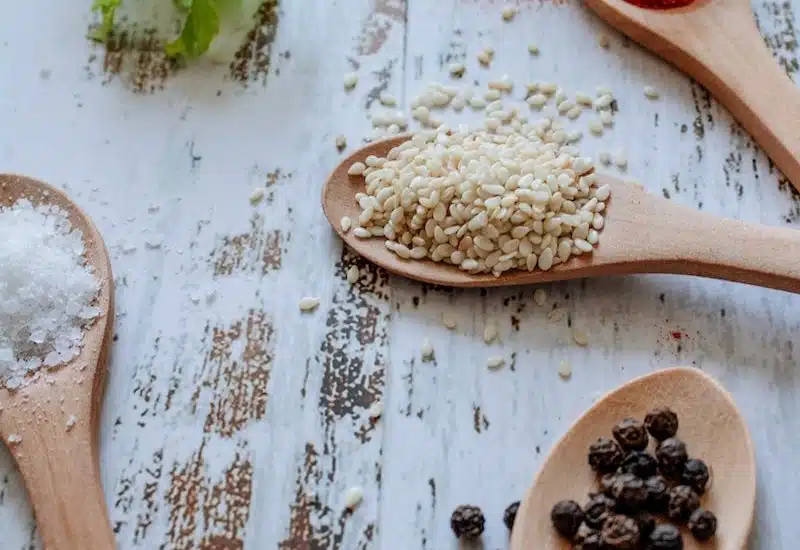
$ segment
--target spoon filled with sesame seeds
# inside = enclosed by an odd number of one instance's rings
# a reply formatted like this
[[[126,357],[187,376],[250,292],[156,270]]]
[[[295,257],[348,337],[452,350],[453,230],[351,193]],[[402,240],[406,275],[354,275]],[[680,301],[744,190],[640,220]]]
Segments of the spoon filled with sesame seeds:
[[[111,550],[115,545],[100,480],[98,444],[98,427],[114,314],[112,272],[103,239],[89,217],[60,190],[24,176],[0,174],[0,363],[0,434],[18,465],[34,509],[38,529],[45,547],[50,550]]]
[[[432,284],[457,287],[483,287],[530,284],[591,277],[652,273],[663,273],[710,277],[799,293],[800,289],[800,231],[746,223],[713,216],[647,193],[641,186],[595,173],[592,159],[575,156],[573,150],[538,138],[547,129],[532,127],[529,135],[503,136],[484,131],[450,131],[443,127],[369,143],[341,162],[324,184],[322,205],[329,222],[348,246],[370,261],[395,274]]]
[[[794,122],[800,118],[800,90],[775,60],[758,29],[749,0],[587,0],[586,5],[610,25],[676,66],[706,87],[750,133],[782,172],[800,191],[800,140]]]
[[[694,367],[676,367],[640,377],[607,394],[578,419],[550,452],[521,503],[513,525],[511,549],[618,548],[622,549],[693,550],[712,548],[719,550],[745,550],[753,524],[756,493],[756,465],[752,442],[746,425],[730,394],[710,377]]]

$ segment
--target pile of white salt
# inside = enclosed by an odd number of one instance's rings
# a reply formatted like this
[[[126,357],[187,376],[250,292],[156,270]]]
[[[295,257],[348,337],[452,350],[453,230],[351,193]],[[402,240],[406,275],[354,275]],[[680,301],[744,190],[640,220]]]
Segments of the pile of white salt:
[[[82,233],[71,225],[64,211],[52,205],[34,206],[30,201],[22,199],[10,207],[0,207],[0,385],[13,390],[25,385],[26,377],[44,368],[52,368],[68,363],[80,353],[86,330],[100,312],[96,306],[99,284],[84,256],[85,247]]]

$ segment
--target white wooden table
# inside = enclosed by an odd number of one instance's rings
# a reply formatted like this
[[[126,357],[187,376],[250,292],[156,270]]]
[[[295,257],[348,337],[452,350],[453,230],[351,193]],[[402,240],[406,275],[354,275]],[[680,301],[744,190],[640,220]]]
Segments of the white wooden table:
[[[511,74],[519,97],[527,80],[553,80],[574,91],[609,85],[618,97],[620,112],[603,148],[624,148],[630,159],[629,175],[678,202],[739,219],[800,228],[800,201],[750,138],[701,87],[606,28],[577,2],[523,2],[513,23],[502,23],[499,4],[484,0],[286,0],[258,40],[258,60],[240,65],[235,79],[225,65],[198,64],[175,72],[139,30],[135,48],[109,54],[85,40],[90,2],[4,1],[0,24],[0,171],[20,172],[63,186],[96,220],[112,253],[120,311],[101,430],[103,482],[119,549],[455,549],[447,520],[457,503],[478,503],[487,514],[486,549],[507,548],[502,509],[522,494],[551,445],[598,395],[637,375],[675,364],[693,364],[718,377],[734,395],[750,425],[759,463],[757,526],[752,547],[765,550],[794,549],[799,535],[800,479],[794,472],[800,447],[799,297],[716,281],[660,276],[620,278],[551,285],[544,308],[533,302],[533,287],[476,292],[436,289],[388,276],[344,251],[323,217],[318,198],[324,178],[341,157],[332,143],[341,132],[355,148],[371,129],[366,113],[379,89],[394,92],[405,104],[430,80],[447,81],[446,61],[463,58],[468,66],[465,84]],[[0,546],[5,550],[38,548],[34,520],[19,476],[4,449],[0,454]],[[758,1],[753,7],[767,43],[790,74],[798,71],[795,1]],[[352,516],[343,513],[345,491],[363,486],[365,500]],[[479,69],[474,55],[488,42],[497,52],[491,70]],[[297,300],[307,295],[321,296],[321,307],[311,315],[299,313]],[[481,336],[488,320],[499,323],[500,341],[488,347]],[[361,79],[355,92],[344,93],[341,76],[356,67]],[[589,332],[589,347],[576,347],[570,337],[569,324]],[[427,335],[435,347],[435,362],[420,361],[420,344]],[[498,372],[487,371],[486,358],[501,353],[510,365]],[[356,261],[363,271],[359,283],[350,287],[344,273]],[[458,314],[458,328],[449,332],[440,322],[444,310]],[[566,382],[556,374],[560,361],[570,360],[575,374]],[[266,184],[267,200],[251,207],[251,190]],[[593,156],[602,142],[587,135],[579,146]],[[377,402],[385,406],[382,420],[371,423],[368,410]],[[642,85],[655,84],[663,99],[647,101]],[[601,30],[612,37],[609,51],[596,45]],[[562,308],[568,316],[549,321],[551,308]],[[526,52],[530,41],[542,48],[538,58]]]

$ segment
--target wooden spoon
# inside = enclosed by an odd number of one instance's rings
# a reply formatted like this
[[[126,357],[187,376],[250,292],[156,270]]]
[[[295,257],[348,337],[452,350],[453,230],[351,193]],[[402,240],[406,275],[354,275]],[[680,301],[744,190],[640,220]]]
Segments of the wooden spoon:
[[[382,238],[362,239],[342,230],[340,222],[343,215],[357,221],[360,210],[354,195],[364,191],[364,177],[347,175],[348,168],[354,161],[362,161],[369,155],[386,156],[391,149],[408,138],[404,136],[371,143],[348,157],[331,173],[323,189],[323,208],[330,223],[349,247],[367,259],[398,275],[438,285],[460,287],[482,287],[530,284],[598,276],[655,273],[683,274],[723,279],[800,293],[800,231],[758,225],[719,218],[646,193],[640,186],[601,176],[601,181],[613,187],[606,214],[606,222],[600,236],[600,242],[594,253],[573,258],[547,271],[510,271],[497,278],[492,275],[471,275],[448,264],[403,259],[386,249]]]
[[[695,368],[673,368],[654,373],[632,381],[601,399],[576,422],[551,451],[522,502],[513,528],[511,550],[548,549],[569,549],[571,545],[559,537],[551,525],[550,510],[555,503],[564,499],[572,499],[584,505],[588,492],[598,492],[597,480],[587,463],[587,447],[599,437],[610,437],[613,425],[627,417],[643,419],[647,411],[658,406],[669,406],[679,417],[678,437],[686,443],[690,456],[702,459],[709,465],[713,476],[709,487],[700,504],[715,513],[718,519],[718,531],[713,543],[700,544],[684,530],[685,549],[741,550],[746,548],[754,517],[756,490],[755,456],[749,432],[731,396],[715,381]]]
[[[586,0],[586,4],[610,25],[673,64],[706,87],[744,126],[788,179],[800,191],[800,134],[796,128],[796,121],[800,120],[800,91],[775,61],[756,25],[749,0],[696,0],[688,6],[669,10],[657,10],[638,7],[623,0]]]
[[[98,423],[110,340],[113,330],[114,309],[112,272],[106,248],[100,234],[90,219],[60,191],[39,181],[17,175],[0,175],[0,206],[12,206],[18,199],[25,198],[36,204],[53,204],[66,211],[72,225],[83,233],[87,258],[101,284],[97,306],[102,313],[85,334],[84,346],[79,356],[70,363],[50,371],[14,393],[0,388],[0,401],[4,409],[0,414],[0,433],[18,464],[33,505],[40,534],[47,550],[111,550],[115,545],[101,486],[98,456]],[[75,423],[69,428],[72,415]]]

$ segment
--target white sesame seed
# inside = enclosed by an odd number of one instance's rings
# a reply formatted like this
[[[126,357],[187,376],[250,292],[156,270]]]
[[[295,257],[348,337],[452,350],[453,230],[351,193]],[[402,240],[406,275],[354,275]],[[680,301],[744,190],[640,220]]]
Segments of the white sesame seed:
[[[344,150],[347,146],[347,141],[345,136],[343,135],[338,135],[335,139],[335,145],[336,147],[340,152]]]
[[[485,101],[495,101],[501,98],[501,93],[499,90],[495,89],[490,89],[485,92],[484,97]]]
[[[529,44],[528,47],[528,52],[532,55],[537,56],[535,55],[539,55],[540,51],[539,47],[537,45],[533,44]]]
[[[569,379],[572,375],[572,367],[571,363],[567,360],[562,360],[559,365],[558,371],[558,375],[563,379]]]
[[[598,35],[598,45],[602,48],[607,50],[610,46],[610,39],[606,34],[602,33]]]
[[[346,510],[352,511],[356,509],[362,502],[364,497],[363,489],[359,487],[351,487],[345,492],[344,501],[344,506]]]
[[[596,119],[594,119],[588,122],[588,128],[591,133],[596,136],[602,136],[604,129],[603,125],[601,121]]]
[[[357,84],[359,79],[358,74],[354,72],[350,72],[345,74],[343,80],[344,88],[348,91],[353,89]]]
[[[433,359],[434,355],[434,350],[432,345],[429,339],[425,338],[422,343],[421,352],[421,356],[424,361],[429,361]]]
[[[368,415],[370,419],[376,419],[380,418],[383,414],[384,406],[382,401],[377,401],[372,404],[368,410]]]
[[[610,153],[603,151],[605,152],[602,152],[598,153],[598,159],[602,164],[606,165],[610,165],[612,161],[612,158]]]
[[[649,99],[654,100],[659,98],[660,94],[658,90],[654,87],[650,85],[645,85],[643,91],[645,96]]]
[[[453,313],[449,312],[442,312],[442,321],[445,327],[451,330],[455,329],[457,326],[457,317]]]
[[[555,93],[558,89],[558,85],[554,83],[550,82],[545,82],[540,84],[540,91],[547,95],[551,95]]]
[[[517,13],[517,9],[512,6],[505,6],[502,10],[502,18],[505,22],[509,22],[513,20]]]
[[[480,64],[484,66],[490,65],[493,58],[493,53],[488,50],[489,49],[485,49],[477,54],[477,58]]]
[[[379,95],[379,102],[383,105],[388,107],[392,107],[397,104],[397,100],[392,94],[387,91],[382,91]]]
[[[544,306],[548,298],[547,291],[542,288],[538,288],[534,291],[533,298],[535,303],[539,306]]]
[[[578,105],[575,105],[575,106],[568,110],[566,114],[566,115],[570,120],[574,120],[578,118],[582,112],[582,108]]]
[[[532,107],[537,108],[542,108],[547,102],[549,98],[545,95],[540,93],[536,93],[530,97],[526,100],[528,104]]]
[[[315,297],[303,297],[299,302],[299,307],[302,312],[309,312],[314,311],[318,307],[320,303],[320,299]]]
[[[354,265],[347,269],[346,278],[349,284],[355,284],[358,280],[360,276],[360,272],[357,266]]]
[[[347,233],[350,229],[352,226],[352,221],[350,217],[346,216],[345,216],[341,218],[340,222],[340,226],[343,232]]]
[[[625,169],[628,163],[626,155],[623,151],[620,150],[615,153],[613,157],[613,161],[616,166],[621,169]]]
[[[485,344],[490,344],[495,341],[498,335],[498,329],[496,323],[492,320],[488,320],[484,328],[484,332],[483,336]]]
[[[451,105],[451,107],[456,111],[460,111],[464,109],[466,105],[466,101],[461,96],[457,96],[452,100]]]
[[[611,126],[613,123],[613,116],[610,110],[599,110],[599,116],[600,120],[604,126]]]
[[[353,231],[353,235],[357,237],[358,238],[368,238],[372,237],[372,233],[368,230],[362,227],[357,227],[352,230]]]
[[[254,206],[260,203],[263,199],[265,195],[265,188],[261,187],[257,187],[253,189],[249,198],[249,202]]]
[[[480,110],[485,108],[487,104],[485,100],[481,98],[477,97],[472,97],[474,98],[469,99],[469,104],[472,109],[476,110]]]
[[[487,367],[492,370],[497,370],[501,368],[505,365],[505,361],[504,357],[500,356],[492,356],[487,359]]]
[[[612,95],[608,94],[600,96],[594,103],[595,107],[599,110],[604,109],[608,109],[614,100]]]
[[[573,328],[572,331],[572,338],[576,344],[583,347],[587,346],[589,342],[589,338],[588,334],[584,331],[579,329]]]
[[[76,424],[77,422],[77,418],[75,415],[71,415],[67,420],[65,424],[66,431],[70,431]]]

